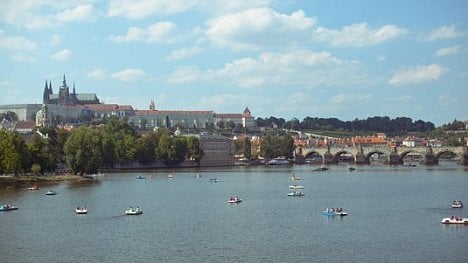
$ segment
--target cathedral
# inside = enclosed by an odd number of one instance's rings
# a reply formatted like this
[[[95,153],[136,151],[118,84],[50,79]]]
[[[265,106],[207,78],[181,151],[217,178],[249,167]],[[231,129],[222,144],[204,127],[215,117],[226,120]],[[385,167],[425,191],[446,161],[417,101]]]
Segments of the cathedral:
[[[43,104],[52,104],[66,106],[70,106],[92,104],[100,104],[99,100],[96,95],[97,94],[92,93],[86,94],[77,94],[75,89],[75,85],[73,83],[73,89],[72,94],[66,82],[65,74],[63,77],[63,81],[62,85],[59,89],[58,94],[53,94],[52,86],[51,82],[47,83],[46,80],[44,89],[43,98]]]

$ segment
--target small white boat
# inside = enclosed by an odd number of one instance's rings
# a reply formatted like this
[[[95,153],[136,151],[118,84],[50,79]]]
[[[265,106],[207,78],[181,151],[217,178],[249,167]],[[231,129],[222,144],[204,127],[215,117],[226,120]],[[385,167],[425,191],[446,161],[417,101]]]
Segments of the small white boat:
[[[0,207],[0,211],[7,211],[16,210],[19,208],[14,206],[13,205],[7,204],[1,204]]]
[[[217,183],[218,181],[218,179],[216,178],[211,178],[210,177],[209,182],[213,183]]]
[[[289,165],[290,163],[286,158],[282,157],[279,157],[275,158],[267,162],[268,165]]]
[[[141,207],[135,207],[137,208],[130,207],[130,209],[127,209],[125,212],[126,215],[138,215],[143,213],[143,210],[139,208]]]
[[[450,216],[452,217],[444,218],[442,219],[441,223],[446,224],[464,224],[468,225],[468,218],[466,218],[455,216]]]
[[[452,203],[452,208],[462,208],[463,206],[463,202],[460,200],[454,200]]]
[[[302,196],[305,194],[301,191],[295,191],[288,193],[288,196]]]
[[[232,197],[234,196],[231,196],[228,201],[228,203],[238,203],[242,202],[242,198],[241,200],[238,196]]]
[[[293,180],[293,181],[297,180],[301,180],[302,179],[298,176],[295,176],[295,174],[293,172],[292,175],[289,179]]]
[[[34,186],[28,187],[28,190],[33,191],[37,190],[40,188],[36,185],[32,185]]]
[[[290,184],[289,189],[304,189],[304,186],[300,185],[291,185]]]
[[[75,210],[76,214],[87,214],[88,211],[86,207],[77,207]]]
[[[327,208],[324,212],[323,210],[322,213],[323,215],[332,216],[347,216],[347,212],[344,212],[342,208],[330,208],[332,209]]]
[[[45,195],[55,195],[58,193],[52,190],[50,190],[46,192]]]

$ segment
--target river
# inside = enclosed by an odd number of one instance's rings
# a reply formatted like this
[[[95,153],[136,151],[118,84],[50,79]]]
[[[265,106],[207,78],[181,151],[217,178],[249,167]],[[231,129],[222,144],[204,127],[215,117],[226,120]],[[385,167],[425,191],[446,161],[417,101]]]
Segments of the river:
[[[115,173],[84,182],[65,182],[42,186],[37,192],[24,189],[0,189],[0,202],[12,204],[19,207],[17,211],[0,212],[0,262],[284,262],[288,261],[301,262],[468,262],[468,225],[444,225],[440,223],[442,218],[454,215],[468,217],[468,208],[454,209],[450,206],[453,199],[461,199],[468,205],[468,168],[452,163],[431,167],[357,166],[356,171],[350,172],[345,165],[337,165],[324,172],[316,172],[314,166],[237,167],[217,169],[176,170],[173,179],[168,178],[169,171],[158,171],[139,173]],[[342,207],[349,214],[345,217],[327,217],[320,212],[328,207]],[[304,185],[303,197],[287,197],[291,184]],[[145,213],[137,216],[125,216],[124,211],[131,206],[140,206]],[[74,209],[79,205],[86,205],[90,213],[76,216]],[[238,204],[228,204],[227,199],[236,194],[244,200]],[[303,180],[293,182],[289,178],[293,172]],[[48,197],[44,193],[51,188],[58,194]],[[218,183],[209,182],[209,178],[218,178]],[[137,180],[138,175],[148,179]]]

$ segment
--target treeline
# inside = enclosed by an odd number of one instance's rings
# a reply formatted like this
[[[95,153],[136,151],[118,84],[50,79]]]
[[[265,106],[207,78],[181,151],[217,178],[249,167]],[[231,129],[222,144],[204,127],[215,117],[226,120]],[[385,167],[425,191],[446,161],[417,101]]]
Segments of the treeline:
[[[404,117],[399,117],[392,119],[386,116],[383,117],[377,116],[361,120],[357,119],[350,121],[342,121],[336,118],[327,118],[307,117],[300,121],[295,118],[286,122],[283,118],[270,117],[265,119],[259,118],[256,119],[256,125],[259,127],[273,127],[297,130],[339,130],[353,132],[382,132],[391,135],[396,135],[405,134],[409,132],[427,132],[435,129],[435,125],[431,122],[427,122],[420,120],[414,121],[410,118]]]
[[[199,162],[203,156],[203,152],[201,148],[199,139],[195,137],[174,136],[169,130],[163,129],[146,133],[142,135],[138,134],[132,125],[128,124],[124,119],[110,118],[106,124],[97,127],[89,126],[83,126],[68,132],[41,127],[40,131],[43,135],[47,134],[47,139],[35,133],[32,139],[27,145],[19,134],[0,130],[0,174],[38,173],[53,172],[62,169],[63,163],[67,165],[73,173],[81,174],[85,173],[90,174],[98,172],[101,168],[111,168],[117,165],[123,165],[135,162],[142,164],[149,164],[159,160],[169,166],[175,166],[187,159]]]

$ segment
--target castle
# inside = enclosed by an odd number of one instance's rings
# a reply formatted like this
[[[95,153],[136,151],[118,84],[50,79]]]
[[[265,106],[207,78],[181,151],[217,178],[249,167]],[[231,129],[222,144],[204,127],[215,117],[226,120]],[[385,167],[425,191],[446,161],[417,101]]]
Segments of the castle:
[[[59,89],[58,94],[53,94],[51,80],[48,85],[46,79],[43,95],[43,104],[50,104],[66,106],[86,105],[91,104],[100,104],[99,100],[96,95],[97,94],[92,93],[86,94],[76,94],[75,84],[73,84],[73,89],[72,94],[66,82],[65,74],[63,77],[63,81],[62,85]]]

